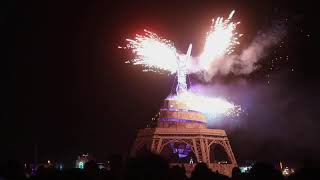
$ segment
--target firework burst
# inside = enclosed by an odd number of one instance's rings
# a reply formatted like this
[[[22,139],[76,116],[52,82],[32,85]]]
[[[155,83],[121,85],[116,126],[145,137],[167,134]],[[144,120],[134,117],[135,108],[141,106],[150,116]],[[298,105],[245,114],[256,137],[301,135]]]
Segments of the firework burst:
[[[179,54],[176,49],[173,43],[169,40],[165,39],[150,31],[144,30],[146,34],[142,35],[137,34],[134,39],[127,39],[128,44],[124,47],[120,47],[118,48],[130,49],[137,56],[133,59],[126,62],[136,65],[140,65],[144,67],[144,71],[166,71],[172,74],[176,73],[178,68],[177,62],[179,58],[183,58],[184,54]],[[233,22],[231,21],[235,11],[232,11],[229,15],[229,17],[225,20],[221,17],[212,20],[212,25],[209,32],[207,34],[205,43],[203,51],[199,57],[192,58],[190,59],[199,60],[196,62],[187,62],[189,71],[188,73],[195,73],[198,71],[205,71],[209,69],[210,65],[219,59],[224,57],[229,54],[233,52],[235,45],[239,44],[238,38],[243,35],[236,32],[236,27],[241,22]]]
[[[186,90],[186,74],[192,73],[196,73],[200,71],[207,71],[214,62],[232,53],[235,45],[239,44],[238,38],[242,35],[236,32],[236,28],[239,22],[235,23],[231,21],[233,15],[235,11],[232,11],[227,19],[225,20],[219,17],[215,20],[212,20],[213,23],[210,30],[207,34],[203,52],[201,53],[199,57],[191,58],[191,44],[187,53],[188,54],[179,54],[172,42],[159,36],[156,34],[146,30],[144,35],[138,35],[133,39],[127,39],[128,44],[124,47],[120,47],[118,48],[130,49],[135,54],[135,58],[126,62],[136,65],[140,65],[144,67],[144,71],[154,71],[158,72],[166,71],[172,74],[177,73],[178,81],[178,85],[184,85]],[[174,98],[186,104],[190,109],[202,112],[211,116],[214,117],[221,115],[228,116],[233,116],[238,115],[241,111],[241,107],[234,104],[222,98],[214,98],[197,95],[187,91],[181,91],[177,87],[177,94]]]
[[[201,112],[210,115],[210,117],[216,117],[221,115],[226,116],[238,116],[242,110],[240,106],[228,101],[222,98],[214,98],[205,96],[201,96],[193,93],[191,92],[184,92],[174,97],[172,97],[172,98],[186,105],[189,109]]]
[[[162,70],[167,71],[173,75],[177,70],[177,60],[178,54],[176,51],[176,49],[171,41],[165,39],[160,37],[156,34],[146,30],[144,30],[146,35],[136,35],[135,39],[127,39],[128,43],[125,47],[120,47],[118,48],[131,49],[136,56],[134,59],[128,61],[128,63],[131,63],[135,65],[139,65],[143,66],[145,71],[155,71]]]
[[[239,44],[238,38],[242,36],[242,34],[238,34],[236,31],[236,27],[241,22],[231,22],[232,17],[235,11],[232,11],[229,15],[229,16],[225,21],[223,18],[219,17],[215,20],[215,19],[212,20],[212,24],[211,29],[207,34],[206,41],[204,47],[203,53],[201,54],[199,58],[200,60],[199,64],[201,68],[205,70],[208,69],[210,64],[211,64],[218,59],[228,55],[233,52],[234,48],[235,45]]]

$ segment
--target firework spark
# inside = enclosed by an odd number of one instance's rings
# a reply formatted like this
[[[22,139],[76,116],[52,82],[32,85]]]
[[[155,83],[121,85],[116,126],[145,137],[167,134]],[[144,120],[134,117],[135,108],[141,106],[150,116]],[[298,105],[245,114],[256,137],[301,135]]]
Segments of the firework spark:
[[[240,106],[232,103],[222,98],[213,98],[205,96],[201,96],[193,93],[191,92],[184,92],[171,98],[177,100],[183,103],[189,108],[192,110],[198,111],[206,114],[210,114],[210,116],[215,117],[220,116],[218,115],[229,116],[238,116],[241,111],[242,111]]]
[[[144,71],[167,71],[172,74],[177,73],[179,78],[180,77],[178,72],[183,72],[183,82],[186,81],[186,74],[191,73],[195,73],[198,71],[207,71],[213,62],[233,52],[234,46],[239,43],[238,39],[241,35],[236,32],[236,27],[239,23],[230,22],[235,11],[232,11],[226,20],[220,17],[213,21],[210,32],[208,32],[203,52],[199,57],[187,59],[191,56],[191,45],[189,48],[187,55],[178,53],[172,42],[160,37],[156,34],[146,30],[144,35],[138,35],[133,39],[127,39],[128,43],[124,49],[130,49],[136,55],[135,58],[127,62],[137,65],[140,65],[144,67]],[[230,116],[238,115],[241,111],[241,107],[236,105],[221,98],[213,98],[197,95],[187,91],[180,91],[178,87],[177,94],[174,98],[184,103],[191,109],[215,116],[221,115]],[[184,59],[189,62],[183,62]],[[198,62],[193,60],[198,59]],[[181,64],[182,61],[183,67]]]
[[[133,39],[127,39],[128,43],[124,49],[131,49],[134,54],[136,55],[134,59],[127,61],[135,65],[140,65],[144,67],[144,71],[167,71],[172,74],[176,73],[178,68],[177,62],[179,58],[183,58],[184,54],[178,54],[174,44],[170,41],[161,37],[156,34],[146,30],[144,35],[138,35]],[[232,11],[229,15],[229,17],[225,20],[221,17],[212,20],[212,25],[210,30],[207,34],[206,40],[203,52],[201,53],[199,57],[193,58],[191,59],[198,59],[198,62],[195,63],[187,62],[188,66],[189,73],[195,73],[200,70],[200,71],[204,71],[208,70],[211,64],[217,60],[226,56],[233,52],[235,45],[239,44],[238,38],[243,35],[236,32],[236,27],[241,22],[235,22],[237,23],[231,21],[233,15],[236,11]],[[192,67],[192,63],[195,67]]]
[[[239,34],[235,31],[237,26],[240,22],[231,22],[232,17],[235,11],[233,10],[229,15],[229,16],[225,21],[223,18],[219,17],[215,20],[215,19],[212,20],[212,24],[211,29],[208,33],[207,35],[205,44],[203,52],[200,56],[199,58],[200,60],[199,64],[202,69],[206,70],[208,69],[210,64],[214,62],[216,60],[232,53],[235,45],[239,44],[238,38],[242,36],[242,34]]]
[[[137,65],[143,65],[145,71],[153,71],[162,70],[167,71],[172,74],[176,73],[177,69],[177,60],[178,54],[176,51],[176,49],[171,41],[165,39],[160,37],[156,34],[146,30],[144,30],[146,35],[136,35],[135,40],[127,39],[128,43],[124,49],[131,49],[136,56],[137,57],[127,62]],[[123,48],[122,46],[118,48]]]

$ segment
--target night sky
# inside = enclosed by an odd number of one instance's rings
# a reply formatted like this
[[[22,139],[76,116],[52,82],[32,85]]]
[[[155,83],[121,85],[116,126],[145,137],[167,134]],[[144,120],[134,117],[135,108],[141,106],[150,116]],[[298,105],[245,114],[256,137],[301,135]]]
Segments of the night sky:
[[[206,92],[217,92],[229,97],[244,108],[245,112],[234,120],[227,119],[209,126],[226,129],[234,152],[239,162],[246,160],[265,160],[273,162],[282,161],[300,165],[307,160],[320,160],[320,146],[317,140],[320,136],[319,107],[319,88],[318,54],[315,39],[316,13],[306,1],[212,1],[140,1],[37,1],[1,1],[1,41],[4,51],[1,56],[5,77],[2,83],[2,112],[0,130],[0,161],[15,159],[30,162],[34,159],[34,148],[37,144],[39,161],[51,160],[72,163],[80,153],[91,152],[97,159],[106,160],[110,154],[127,154],[139,128],[143,128],[158,111],[164,99],[170,93],[175,76],[148,72],[141,72],[141,68],[124,63],[132,56],[129,52],[116,48],[125,44],[125,38],[133,38],[136,33],[142,33],[144,29],[148,29],[174,42],[177,48],[186,51],[189,43],[193,43],[193,55],[198,55],[202,49],[206,33],[213,17],[226,16],[235,8],[236,12],[234,19],[242,22],[237,30],[245,35],[240,39],[241,45],[236,48],[236,52],[247,46],[259,32],[263,32],[272,27],[273,22],[280,22],[286,25],[286,34],[278,44],[268,49],[265,56],[259,62],[259,68],[249,75],[236,76],[231,74],[226,76],[217,76],[209,82],[199,85],[200,81],[196,76],[191,76],[191,80],[195,86],[202,86]]]

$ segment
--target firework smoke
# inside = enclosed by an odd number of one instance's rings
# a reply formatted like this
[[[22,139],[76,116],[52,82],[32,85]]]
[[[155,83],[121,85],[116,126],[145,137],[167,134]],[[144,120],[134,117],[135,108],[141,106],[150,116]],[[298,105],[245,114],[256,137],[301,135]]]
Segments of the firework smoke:
[[[239,22],[233,22],[231,21],[235,11],[232,11],[227,19],[219,17],[217,19],[213,19],[213,23],[207,35],[203,52],[198,57],[192,57],[188,63],[188,73],[197,73],[201,79],[205,81],[209,81],[217,74],[225,75],[232,73],[236,75],[245,74],[249,74],[258,68],[258,61],[264,57],[269,49],[280,41],[286,33],[284,24],[276,24],[269,30],[265,32],[260,32],[247,48],[246,48],[239,54],[232,54],[235,46],[239,44],[239,38],[243,35],[236,32],[236,28]],[[171,41],[165,39],[160,37],[156,34],[145,30],[145,35],[137,35],[134,40],[130,39],[127,39],[128,43],[125,49],[131,49],[136,56],[133,60],[127,61],[131,64],[144,66],[144,71],[157,71],[159,70],[166,71],[172,74],[176,73],[178,68],[177,63],[178,59],[183,57],[185,54],[179,54]]]
[[[258,68],[258,61],[265,56],[268,49],[272,46],[278,43],[285,34],[284,25],[277,25],[273,27],[268,31],[264,33],[259,33],[246,49],[239,54],[232,54],[235,46],[239,44],[238,39],[243,35],[236,32],[236,28],[239,22],[231,22],[234,11],[232,11],[227,19],[220,18],[213,19],[211,28],[207,35],[203,51],[199,56],[190,58],[186,64],[187,74],[196,73],[199,77],[205,81],[209,81],[217,74],[225,75],[232,73],[237,75],[242,74],[249,74],[253,71]],[[156,70],[166,71],[172,74],[177,73],[179,69],[178,64],[179,60],[187,56],[184,54],[179,54],[172,42],[160,37],[156,34],[145,30],[145,35],[136,35],[135,39],[127,39],[128,43],[125,49],[130,49],[136,56],[133,60],[127,61],[130,63],[143,66],[145,71],[152,71]],[[237,115],[242,111],[240,107],[222,98],[214,98],[199,95],[189,92],[181,94],[178,94],[175,98],[182,101],[192,109],[200,111],[205,113],[210,112],[214,117],[220,114],[227,116]]]
[[[200,72],[200,78],[206,81],[210,81],[216,74],[226,75],[230,73],[237,75],[245,74],[249,74],[258,68],[258,61],[264,57],[265,57],[268,51],[272,46],[276,44],[284,37],[286,33],[285,26],[282,24],[275,25],[269,30],[265,32],[260,32],[250,44],[247,48],[242,51],[241,54],[235,55],[226,56],[222,57],[215,61],[210,64],[208,70]]]

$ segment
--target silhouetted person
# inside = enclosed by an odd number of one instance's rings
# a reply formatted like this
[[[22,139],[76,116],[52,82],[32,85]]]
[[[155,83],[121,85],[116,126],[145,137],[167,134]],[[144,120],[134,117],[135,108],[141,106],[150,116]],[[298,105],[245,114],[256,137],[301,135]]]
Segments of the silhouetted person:
[[[238,167],[234,167],[232,170],[232,180],[241,180],[242,179],[242,175],[240,169]]]
[[[249,173],[249,178],[252,180],[283,180],[284,178],[279,170],[275,169],[275,168],[272,164],[260,162],[261,163],[256,163],[252,168]]]
[[[43,165],[42,165],[37,168],[37,175],[31,179],[42,180],[54,180],[59,178],[59,173],[57,169],[51,167],[47,167]]]
[[[320,179],[320,170],[319,168],[311,167],[305,167],[307,168],[303,168],[299,170],[295,173],[289,176],[288,180],[306,180],[304,179],[312,180],[316,180]]]
[[[86,179],[95,180],[99,180],[102,179],[100,180],[104,179],[102,178],[102,174],[100,173],[99,168],[96,162],[92,160],[87,162],[86,162],[84,166],[84,174],[86,178]]]
[[[185,168],[183,167],[181,167],[177,165],[175,167],[174,165],[171,169],[170,167],[169,174],[169,179],[172,180],[185,180],[187,179],[186,172]]]
[[[167,180],[169,176],[169,166],[167,161],[165,160],[160,156],[149,152],[150,153],[141,154],[137,157],[129,160],[127,166],[125,179],[128,180]]]
[[[96,162],[92,160],[87,162],[84,164],[84,171],[87,172],[96,172],[100,169],[99,168]]]
[[[115,180],[123,179],[123,159],[121,155],[117,154],[113,154],[109,159],[110,159],[110,167],[112,179]]]
[[[24,170],[23,163],[22,165],[19,161],[13,160],[9,160],[4,166],[1,171],[0,177],[1,179],[1,176],[5,179],[9,180],[14,179],[21,180],[26,179]]]
[[[86,178],[84,171],[80,169],[76,168],[71,168],[73,169],[68,169],[63,171],[61,176],[61,180],[69,180],[73,179],[78,180],[85,180],[89,178],[87,176]]]
[[[207,164],[203,163],[198,163],[195,168],[193,172],[192,171],[191,179],[194,180],[208,180],[213,178],[213,173],[207,166]]]

